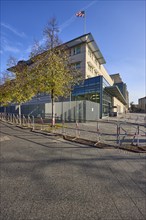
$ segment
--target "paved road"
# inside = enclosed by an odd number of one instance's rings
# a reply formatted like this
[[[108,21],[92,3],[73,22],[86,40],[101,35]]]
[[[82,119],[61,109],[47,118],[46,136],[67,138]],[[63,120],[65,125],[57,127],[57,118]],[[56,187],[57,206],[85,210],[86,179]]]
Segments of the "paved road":
[[[44,220],[93,220],[91,219],[100,220],[116,220],[120,219],[127,220],[142,220],[146,219],[146,155],[142,154],[135,154],[130,152],[126,152],[116,149],[98,149],[74,143],[71,143],[54,136],[45,136],[17,128],[11,125],[6,126],[4,123],[1,123],[1,139],[0,137],[1,148],[1,220],[29,220],[33,219]]]

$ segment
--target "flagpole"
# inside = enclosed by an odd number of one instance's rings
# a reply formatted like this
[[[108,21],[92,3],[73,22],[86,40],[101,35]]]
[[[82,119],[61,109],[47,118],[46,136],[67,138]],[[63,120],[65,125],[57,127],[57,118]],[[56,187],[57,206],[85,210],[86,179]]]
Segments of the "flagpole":
[[[85,11],[80,11],[75,14],[77,17],[82,17],[84,20],[84,34],[86,34],[86,16]]]
[[[86,34],[86,12],[84,15],[84,34]]]

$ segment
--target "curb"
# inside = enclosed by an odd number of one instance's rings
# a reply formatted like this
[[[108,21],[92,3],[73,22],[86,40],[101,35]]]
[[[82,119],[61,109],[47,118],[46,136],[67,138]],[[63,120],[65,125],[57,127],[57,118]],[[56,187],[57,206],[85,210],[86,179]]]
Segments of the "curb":
[[[51,133],[47,132],[38,130],[33,130],[32,127],[30,131],[36,133],[42,134],[48,136],[59,136],[63,137],[63,135],[61,134],[53,133],[49,132]]]
[[[116,148],[112,145],[106,144],[100,142],[96,142],[94,141],[88,140],[81,138],[77,138],[73,136],[68,136],[64,135],[63,138],[64,139],[69,141],[78,143],[83,144],[97,148],[104,149],[113,149]]]
[[[144,151],[141,150],[131,149],[124,147],[119,147],[103,143],[99,142],[89,141],[84,139],[78,138],[71,136],[63,136],[64,139],[68,141],[74,142],[82,144],[86,144],[86,145],[100,149],[119,149],[135,153],[146,153],[146,151],[142,150]]]
[[[16,125],[16,127],[21,128],[19,129],[31,130],[32,128],[20,126],[21,125]]]

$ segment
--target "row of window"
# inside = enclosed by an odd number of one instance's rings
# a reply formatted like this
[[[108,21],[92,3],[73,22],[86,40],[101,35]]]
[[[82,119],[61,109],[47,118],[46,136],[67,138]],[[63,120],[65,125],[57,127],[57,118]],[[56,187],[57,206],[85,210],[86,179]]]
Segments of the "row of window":
[[[94,54],[92,52],[90,48],[88,48],[88,54],[91,58],[94,62],[95,60],[96,65],[99,65],[98,61]]]
[[[72,47],[69,51],[70,56],[78,54],[82,53],[81,52],[81,46],[80,45],[73,48]],[[100,66],[96,58],[92,52],[90,48],[88,48],[88,54],[92,59],[93,60],[94,60],[96,64],[96,66],[97,64],[100,69]],[[88,64],[88,70],[92,73],[97,76],[98,75],[98,71],[92,67],[92,66]],[[80,69],[81,67],[81,62],[78,62],[73,64],[75,68],[76,69]]]
[[[75,62],[77,63],[72,63],[72,67],[76,69],[80,69],[81,67],[81,62]]]
[[[92,66],[88,64],[88,70],[92,73],[94,73],[94,75],[98,76],[96,75],[98,75],[98,71],[92,67]]]
[[[92,66],[88,64],[88,70],[96,76],[98,75],[98,71],[92,67]],[[77,63],[73,63],[72,66],[76,69],[81,69],[81,62],[75,62]]]
[[[88,48],[88,54],[98,67],[100,68],[100,66],[97,59],[89,47]]]
[[[69,51],[69,54],[70,56],[80,54],[81,52],[81,46],[79,46],[81,45],[77,46],[73,48],[72,47]],[[100,66],[97,59],[89,47],[88,48],[88,54],[98,67],[99,69],[100,67]]]
[[[93,73],[94,69],[91,65],[88,64],[88,70]]]

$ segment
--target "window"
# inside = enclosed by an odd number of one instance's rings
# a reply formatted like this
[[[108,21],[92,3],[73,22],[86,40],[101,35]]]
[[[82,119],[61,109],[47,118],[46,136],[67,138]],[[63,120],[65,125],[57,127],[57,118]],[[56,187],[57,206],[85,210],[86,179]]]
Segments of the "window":
[[[94,73],[97,77],[98,73],[98,72],[95,68],[94,70]]]
[[[74,51],[74,55],[81,53],[81,48],[82,47],[79,46],[75,47],[73,51]]]
[[[81,62],[76,62],[78,63],[72,63],[71,65],[73,69],[80,69],[81,67]]]
[[[81,67],[81,62],[77,62],[76,64],[75,62],[75,69],[80,69]]]
[[[93,73],[93,67],[88,64],[88,70]]]
[[[88,54],[91,58],[93,61],[94,57],[94,56],[90,48],[88,48]]]

